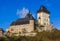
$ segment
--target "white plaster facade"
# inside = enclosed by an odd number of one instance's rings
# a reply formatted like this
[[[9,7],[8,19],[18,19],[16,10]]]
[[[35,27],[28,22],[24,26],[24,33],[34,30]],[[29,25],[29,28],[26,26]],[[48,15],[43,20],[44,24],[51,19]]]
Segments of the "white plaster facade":
[[[38,24],[43,25],[47,25],[45,26],[50,25],[50,14],[44,12],[40,12],[37,14]]]
[[[41,29],[39,30],[39,27],[38,29],[40,33],[40,31],[44,30],[47,31],[50,30],[50,31],[53,29],[52,25],[50,24],[50,14],[45,12],[40,12],[37,14],[37,19],[38,19],[38,25],[43,25],[44,27],[42,27],[42,30]],[[40,27],[41,28],[41,27]]]

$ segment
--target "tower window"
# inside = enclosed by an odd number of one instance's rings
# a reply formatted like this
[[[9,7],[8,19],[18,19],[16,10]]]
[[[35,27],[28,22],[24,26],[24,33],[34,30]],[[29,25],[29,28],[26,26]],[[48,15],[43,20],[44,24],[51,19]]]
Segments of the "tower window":
[[[49,17],[50,19],[50,16]]]
[[[41,19],[40,16],[39,19]]]

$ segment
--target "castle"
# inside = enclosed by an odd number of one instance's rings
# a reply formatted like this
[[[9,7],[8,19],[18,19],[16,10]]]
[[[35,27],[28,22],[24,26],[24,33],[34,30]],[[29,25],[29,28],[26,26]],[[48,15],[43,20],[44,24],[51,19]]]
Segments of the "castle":
[[[33,18],[35,17],[31,16],[33,15],[29,13],[23,18],[21,18],[11,23],[10,28],[7,28],[6,31],[7,34],[12,35],[14,34],[15,35],[19,34],[30,33],[31,35],[32,31],[33,33],[35,29],[36,31],[36,29],[40,32],[44,30],[44,31],[48,31],[46,30],[51,31],[53,29],[51,24],[50,23],[50,12],[47,10],[48,9],[43,6],[41,6],[39,10],[37,12],[37,20]],[[35,34],[34,32],[33,34]]]

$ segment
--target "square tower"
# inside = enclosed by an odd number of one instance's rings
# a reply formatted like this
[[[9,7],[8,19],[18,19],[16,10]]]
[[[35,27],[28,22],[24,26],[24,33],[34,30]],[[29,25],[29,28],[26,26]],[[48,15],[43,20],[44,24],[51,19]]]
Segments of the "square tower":
[[[43,6],[42,5],[38,11],[37,10],[37,15],[38,23],[39,25],[43,25],[46,26],[50,24],[50,12]]]

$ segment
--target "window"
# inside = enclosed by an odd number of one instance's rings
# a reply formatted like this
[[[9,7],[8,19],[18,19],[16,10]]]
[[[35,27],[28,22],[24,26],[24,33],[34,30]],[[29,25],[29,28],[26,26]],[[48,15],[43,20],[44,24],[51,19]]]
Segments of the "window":
[[[50,16],[49,17],[50,19]]]
[[[41,19],[40,16],[39,19]]]

